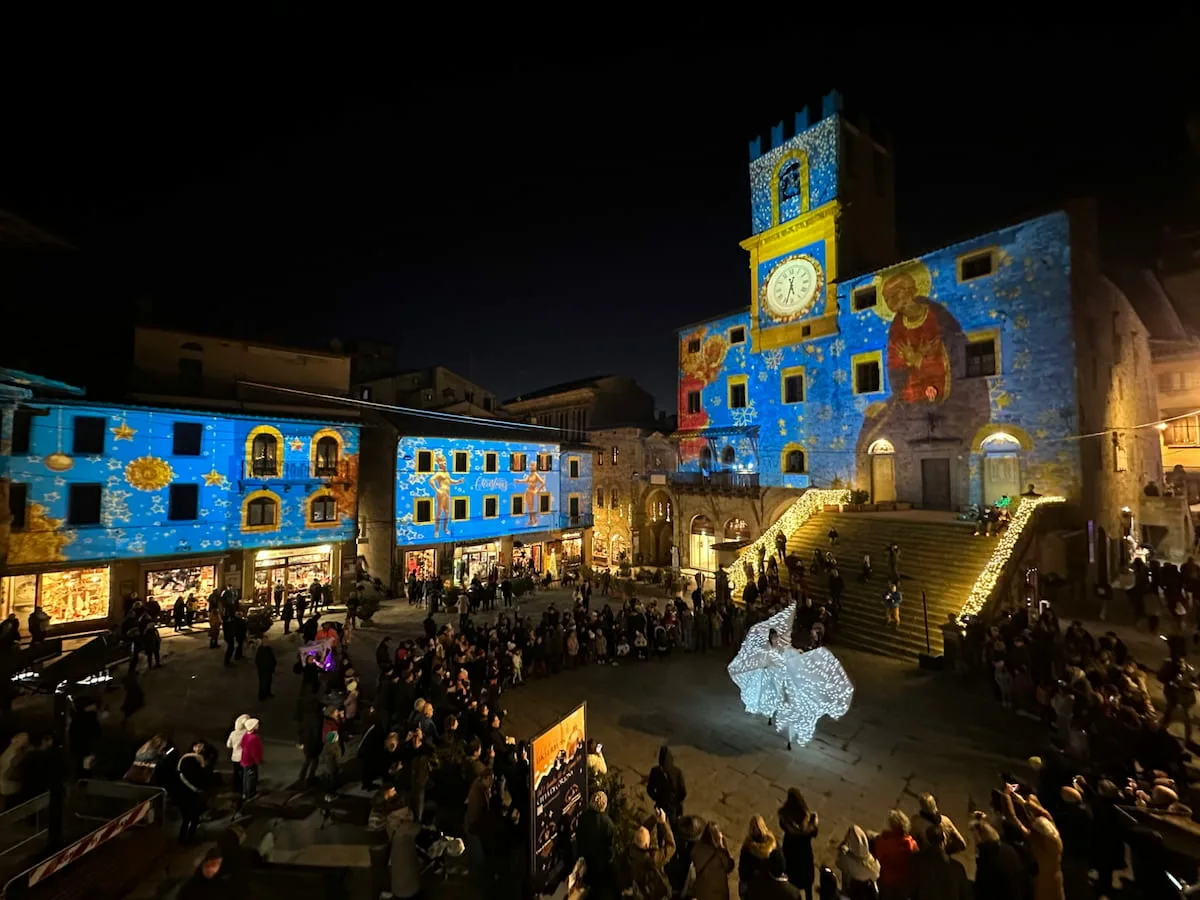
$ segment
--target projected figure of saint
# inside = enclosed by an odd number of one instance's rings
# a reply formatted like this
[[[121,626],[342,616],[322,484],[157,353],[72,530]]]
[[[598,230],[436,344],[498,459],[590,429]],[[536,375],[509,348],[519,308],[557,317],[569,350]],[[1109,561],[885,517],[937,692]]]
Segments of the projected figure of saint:
[[[446,535],[450,535],[450,526],[451,503],[450,490],[451,486],[463,483],[463,479],[455,479],[449,474],[445,455],[440,451],[436,451],[434,458],[435,471],[429,478],[428,482],[435,494],[434,511],[435,537],[444,531]]]
[[[951,391],[951,369],[942,323],[930,299],[918,294],[915,280],[910,274],[904,273],[889,277],[883,284],[883,300],[894,315],[888,338],[887,367],[893,394],[905,403],[940,403],[948,399]]]
[[[528,474],[522,478],[514,479],[514,483],[525,485],[524,504],[528,525],[535,527],[538,523],[538,496],[546,484],[546,480],[537,469],[536,462],[530,460]]]

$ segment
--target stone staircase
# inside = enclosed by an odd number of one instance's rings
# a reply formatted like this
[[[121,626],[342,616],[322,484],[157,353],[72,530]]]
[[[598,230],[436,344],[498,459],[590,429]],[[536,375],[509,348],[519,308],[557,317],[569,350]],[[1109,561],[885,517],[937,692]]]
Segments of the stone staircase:
[[[940,627],[950,613],[957,613],[992,553],[998,538],[974,536],[972,523],[931,521],[918,516],[822,512],[814,516],[788,538],[788,553],[797,555],[805,561],[807,589],[814,599],[828,600],[828,572],[813,576],[811,562],[814,548],[833,552],[846,585],[833,644],[909,660],[926,651],[921,595],[923,589],[928,599],[931,650],[935,656],[943,652]],[[886,624],[882,596],[887,588],[888,570],[887,548],[892,542],[900,545],[900,587],[903,597],[900,628],[894,631]],[[863,554],[869,551],[874,569],[869,583],[859,582]],[[840,533],[837,546],[831,548],[827,534],[832,526]]]

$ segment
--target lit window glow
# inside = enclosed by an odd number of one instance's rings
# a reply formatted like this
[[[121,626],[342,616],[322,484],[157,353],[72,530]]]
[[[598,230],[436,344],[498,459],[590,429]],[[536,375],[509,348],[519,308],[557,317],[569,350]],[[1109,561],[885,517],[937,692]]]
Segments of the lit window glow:
[[[850,490],[833,490],[809,489],[782,514],[776,523],[769,528],[755,541],[743,548],[727,571],[729,584],[733,599],[740,603],[747,580],[743,564],[747,562],[753,564],[757,563],[759,547],[765,547],[767,557],[775,553],[776,535],[782,533],[786,539],[826,505],[837,505],[849,502]]]
[[[1039,497],[1024,497],[1012,518],[1008,527],[999,537],[991,556],[975,582],[960,612],[960,617],[975,616],[981,612],[991,597],[1002,574],[1024,530],[1032,519],[1035,511],[1043,505],[1064,503],[1066,498],[1061,496],[1043,496]]]

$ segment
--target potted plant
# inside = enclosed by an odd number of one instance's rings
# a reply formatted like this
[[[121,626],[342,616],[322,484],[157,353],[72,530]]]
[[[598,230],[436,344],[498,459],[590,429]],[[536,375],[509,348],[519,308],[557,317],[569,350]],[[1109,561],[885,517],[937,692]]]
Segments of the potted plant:
[[[847,511],[861,511],[869,501],[870,497],[868,490],[855,489],[850,492],[849,503],[845,504],[843,508]]]

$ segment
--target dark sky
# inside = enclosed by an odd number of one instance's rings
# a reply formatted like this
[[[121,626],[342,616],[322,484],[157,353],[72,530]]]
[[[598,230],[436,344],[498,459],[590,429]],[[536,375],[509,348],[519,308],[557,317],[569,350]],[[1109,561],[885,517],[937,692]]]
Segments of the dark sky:
[[[701,42],[579,50],[574,42],[462,44],[431,31],[384,56],[343,44],[344,65],[280,43],[237,49],[157,53],[143,65],[135,47],[116,66],[77,56],[57,61],[73,78],[32,80],[15,100],[5,99],[3,164],[0,203],[79,245],[98,285],[69,301],[84,324],[106,309],[129,312],[140,301],[194,329],[314,341],[367,337],[394,341],[403,367],[445,364],[505,396],[602,371],[631,374],[672,407],[676,326],[748,304],[745,254],[737,245],[749,232],[747,140],[837,86],[850,114],[891,130],[895,147],[901,247],[913,253],[998,225],[1073,193],[1103,195],[1114,248],[1134,258],[1147,251],[1162,219],[1179,214],[1191,163],[1183,125],[1187,98],[1197,96],[1196,29],[1182,18],[1155,30],[1104,25],[1030,38],[981,23],[960,34],[901,30],[874,35],[851,29],[819,51]]]

